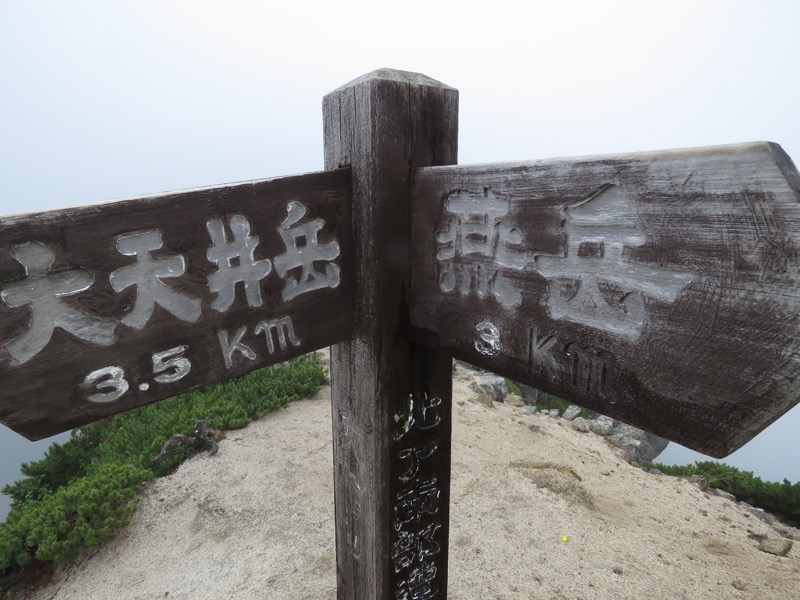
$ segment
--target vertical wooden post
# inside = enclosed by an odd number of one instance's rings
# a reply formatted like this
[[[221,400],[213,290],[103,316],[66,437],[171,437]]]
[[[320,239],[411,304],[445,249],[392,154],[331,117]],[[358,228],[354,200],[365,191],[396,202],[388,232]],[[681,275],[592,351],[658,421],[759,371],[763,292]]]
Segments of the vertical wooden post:
[[[423,75],[380,69],[329,93],[323,101],[326,170],[352,166],[353,226],[356,250],[355,339],[332,348],[334,469],[338,597],[342,599],[446,598],[447,586],[451,412],[451,359],[440,351],[419,347],[410,342],[409,307],[410,193],[413,168],[457,163],[457,91]]]

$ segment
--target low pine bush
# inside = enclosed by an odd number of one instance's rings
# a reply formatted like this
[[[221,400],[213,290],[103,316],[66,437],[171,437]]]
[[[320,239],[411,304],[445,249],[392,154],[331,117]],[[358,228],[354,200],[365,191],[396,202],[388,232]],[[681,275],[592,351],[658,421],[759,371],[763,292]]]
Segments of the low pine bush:
[[[24,566],[34,558],[45,561],[70,561],[78,557],[82,549],[96,549],[111,538],[124,526],[135,509],[138,491],[142,483],[154,477],[150,471],[125,464],[104,464],[37,500],[16,505],[0,528],[0,568],[4,574],[18,566]]]
[[[271,367],[178,396],[74,430],[66,443],[51,445],[43,459],[23,465],[21,469],[25,478],[3,488],[2,492],[12,497],[12,506],[5,522],[0,523],[0,590],[12,588],[15,574],[33,560],[61,562],[75,560],[84,549],[95,549],[114,537],[127,523],[137,504],[142,483],[173,471],[192,451],[175,446],[153,467],[148,466],[168,438],[177,433],[191,435],[197,421],[207,417],[209,427],[216,429],[240,428],[271,411],[297,399],[313,395],[325,379],[325,372],[313,357],[301,357],[281,366]]]
[[[721,489],[734,495],[737,499],[776,515],[793,524],[800,523],[800,482],[792,484],[787,478],[782,483],[774,482],[766,482],[749,471],[742,471],[735,467],[712,461],[705,461],[686,466],[668,466],[656,463],[647,463],[647,468],[655,468],[669,475],[688,477],[694,475],[704,476],[709,482],[709,487]]]

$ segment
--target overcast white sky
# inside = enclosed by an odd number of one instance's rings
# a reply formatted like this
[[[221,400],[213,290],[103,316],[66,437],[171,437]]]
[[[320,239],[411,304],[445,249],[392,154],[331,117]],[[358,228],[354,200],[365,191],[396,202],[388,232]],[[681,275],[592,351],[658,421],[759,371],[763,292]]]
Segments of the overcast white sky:
[[[322,95],[379,66],[421,72],[460,89],[460,164],[623,152],[767,140],[779,142],[791,156],[800,157],[797,60],[800,55],[800,3],[791,0],[624,2],[537,1],[476,3],[463,1],[333,2],[187,1],[60,1],[4,0],[0,14],[0,214],[31,211],[169,190],[322,170]],[[800,480],[800,406],[727,461],[770,478]]]

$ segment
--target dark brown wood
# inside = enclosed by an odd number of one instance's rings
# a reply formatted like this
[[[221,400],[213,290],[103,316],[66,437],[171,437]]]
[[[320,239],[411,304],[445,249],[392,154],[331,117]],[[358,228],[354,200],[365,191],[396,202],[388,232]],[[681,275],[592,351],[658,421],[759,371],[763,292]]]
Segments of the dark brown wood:
[[[173,193],[92,206],[1,218],[0,228],[0,421],[30,439],[37,439],[348,339],[353,331],[353,269],[349,169]],[[230,256],[215,255],[231,248]]]
[[[327,95],[324,100],[325,162],[327,170],[352,165],[356,272],[355,339],[333,348],[332,366],[338,597],[342,599],[446,598],[447,579],[450,463],[451,361],[447,354],[409,343],[409,249],[411,168],[455,163],[457,142],[457,91],[419,74],[380,70],[360,78]]]
[[[426,332],[427,342],[452,352],[454,356],[720,458],[737,449],[798,402],[800,366],[800,199],[796,167],[776,144],[758,143],[739,146],[495,165],[426,168],[417,173],[412,236],[413,261],[412,324]]]

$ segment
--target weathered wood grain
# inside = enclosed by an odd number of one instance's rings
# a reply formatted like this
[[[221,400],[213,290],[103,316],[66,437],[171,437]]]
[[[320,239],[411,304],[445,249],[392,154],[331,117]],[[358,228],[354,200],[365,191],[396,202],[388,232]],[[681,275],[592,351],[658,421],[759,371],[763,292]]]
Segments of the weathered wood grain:
[[[342,341],[352,336],[353,272],[349,169],[180,192],[71,209],[0,218],[0,421],[27,437],[36,439]]]
[[[335,346],[332,355],[333,415],[338,596],[342,599],[446,598],[447,578],[450,460],[451,361],[448,355],[409,343],[409,252],[411,168],[456,162],[457,91],[421,75],[385,70],[366,75],[329,94],[324,98],[325,164],[328,169],[352,165],[356,273],[355,284],[355,339]]]
[[[758,143],[737,146],[493,165],[423,168],[416,175],[412,225],[412,324],[424,331],[427,342],[452,352],[455,356],[720,458],[737,449],[798,402],[800,365],[800,216],[798,171],[776,144]]]

